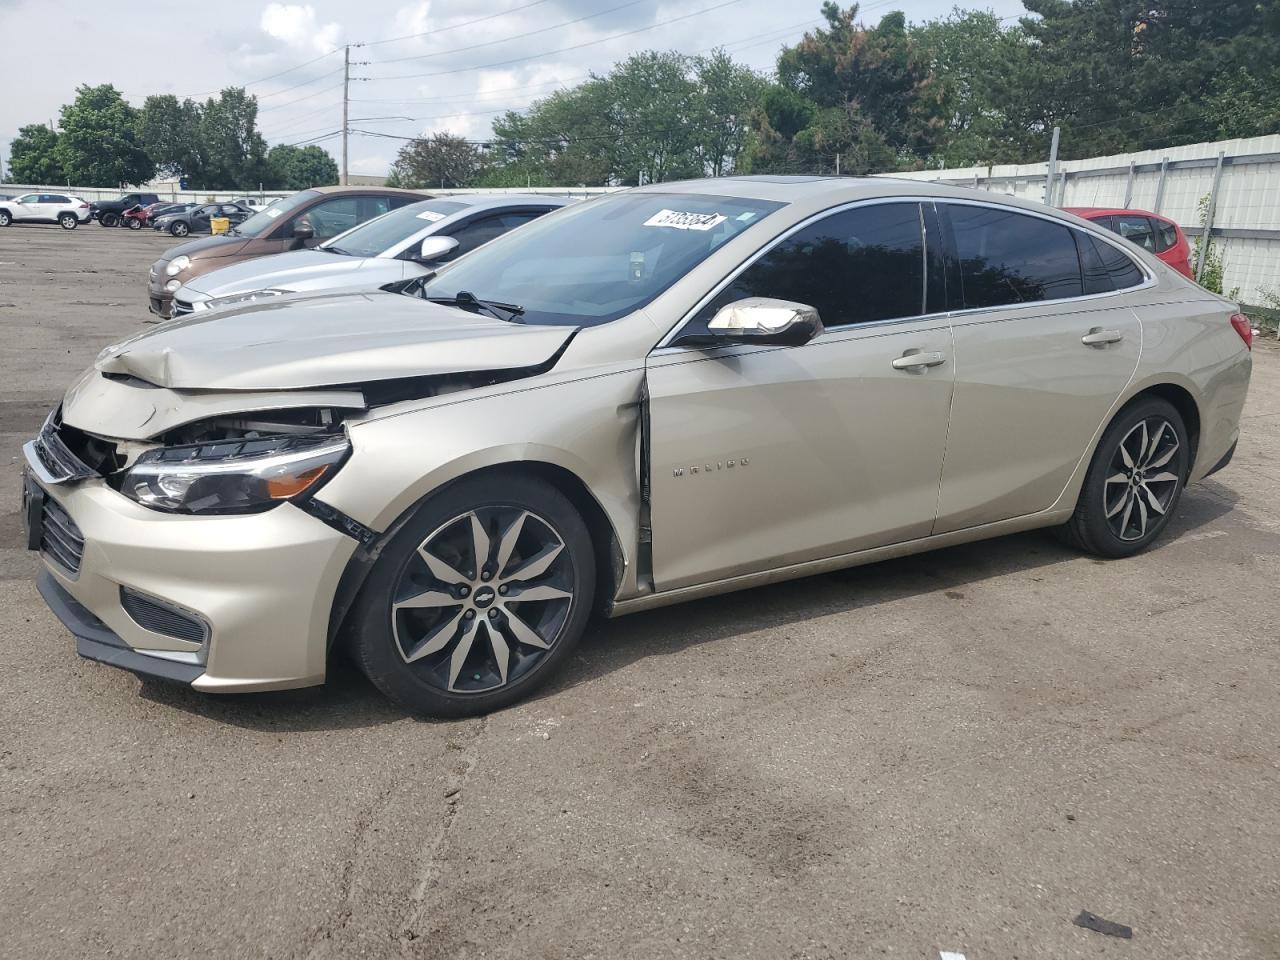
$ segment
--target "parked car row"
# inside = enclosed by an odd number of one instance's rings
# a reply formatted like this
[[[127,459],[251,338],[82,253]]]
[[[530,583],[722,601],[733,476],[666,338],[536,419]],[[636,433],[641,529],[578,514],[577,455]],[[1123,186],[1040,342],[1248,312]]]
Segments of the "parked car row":
[[[27,544],[44,555],[39,589],[87,657],[212,692],[281,689],[323,682],[332,647],[343,644],[379,690],[412,711],[444,716],[481,714],[525,698],[570,658],[594,611],[609,616],[1032,528],[1053,527],[1074,547],[1102,558],[1124,558],[1153,544],[1175,514],[1183,488],[1231,461],[1250,375],[1251,328],[1235,306],[1101,224],[1015,198],[894,179],[759,176],[657,184],[562,206],[541,197],[433,198],[407,191],[343,188],[303,191],[242,222],[233,235],[186,242],[151,269],[151,310],[192,312],[104,350],[25,449]]]

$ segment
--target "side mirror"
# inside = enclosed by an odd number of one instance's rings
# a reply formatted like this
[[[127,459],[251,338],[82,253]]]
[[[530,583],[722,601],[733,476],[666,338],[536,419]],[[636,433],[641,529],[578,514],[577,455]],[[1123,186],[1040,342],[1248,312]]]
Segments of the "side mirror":
[[[413,259],[420,262],[429,263],[440,261],[454,252],[459,247],[459,242],[455,237],[441,236],[428,236],[423,240],[417,253]]]
[[[699,337],[698,342],[707,343],[747,342],[788,346],[797,346],[807,343],[824,331],[817,309],[811,306],[794,302],[770,298],[754,297],[733,302],[719,309],[708,325],[708,337]]]
[[[313,240],[315,236],[315,232],[311,223],[305,219],[301,219],[292,225],[292,236],[293,246],[297,247],[305,245],[309,241]]]

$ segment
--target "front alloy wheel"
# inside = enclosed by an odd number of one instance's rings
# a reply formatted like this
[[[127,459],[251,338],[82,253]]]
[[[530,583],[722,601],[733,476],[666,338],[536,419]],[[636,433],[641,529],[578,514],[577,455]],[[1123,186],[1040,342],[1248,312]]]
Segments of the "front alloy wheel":
[[[534,478],[509,476],[505,481],[484,477],[452,488],[427,501],[391,540],[366,584],[353,613],[355,655],[368,676],[385,694],[413,711],[439,716],[464,716],[488,712],[520,699],[542,682],[564,658],[583,630],[594,590],[594,557],[588,532],[574,508],[556,489]]]

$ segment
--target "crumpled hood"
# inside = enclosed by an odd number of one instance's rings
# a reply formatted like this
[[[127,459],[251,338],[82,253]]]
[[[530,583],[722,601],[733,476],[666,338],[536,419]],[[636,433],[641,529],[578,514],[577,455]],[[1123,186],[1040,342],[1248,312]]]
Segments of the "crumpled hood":
[[[382,292],[347,292],[311,297],[288,297],[239,309],[198,314],[164,323],[102,351],[94,365],[101,373],[133,376],[158,386],[180,390],[281,390],[344,385],[411,377],[531,367],[550,361],[575,332],[575,327],[523,326],[402,295]]]
[[[373,260],[315,250],[299,250],[231,264],[195,278],[187,285],[187,289],[213,297],[219,297],[266,289],[283,289],[308,288],[317,279],[345,276],[353,273],[368,265],[394,268],[395,278],[402,273],[399,260]]]

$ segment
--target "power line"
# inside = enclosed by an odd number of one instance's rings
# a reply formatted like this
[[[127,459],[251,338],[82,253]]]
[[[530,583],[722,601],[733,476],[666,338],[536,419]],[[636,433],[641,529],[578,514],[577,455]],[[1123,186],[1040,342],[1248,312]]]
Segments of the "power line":
[[[257,85],[295,71],[309,65],[317,62],[337,52],[337,48],[314,58],[265,77],[237,85],[246,88]],[[213,95],[221,91],[210,91],[202,93],[185,95],[180,99],[191,99]]]
[[[520,34],[461,47],[424,54],[374,61],[375,64],[386,64],[425,59],[455,54],[509,42],[513,40],[520,40],[603,16],[650,0],[627,0],[627,2],[593,13]]]
[[[533,1],[511,9],[460,23],[412,34],[354,44],[356,46],[373,46],[397,42],[447,32],[480,23],[500,18],[526,9],[544,4],[550,0],[531,0]]]
[[[743,0],[724,0],[720,3],[676,17],[666,19],[648,26],[621,32],[604,37],[533,55],[463,68],[418,74],[371,77],[366,79],[378,81],[423,78],[449,75],[537,60],[549,56],[600,44],[624,37],[646,32],[743,2]]]
[[[331,86],[293,100],[278,104],[274,104],[265,108],[259,110],[259,114],[284,108],[313,98],[340,88],[344,85],[340,82]]]

